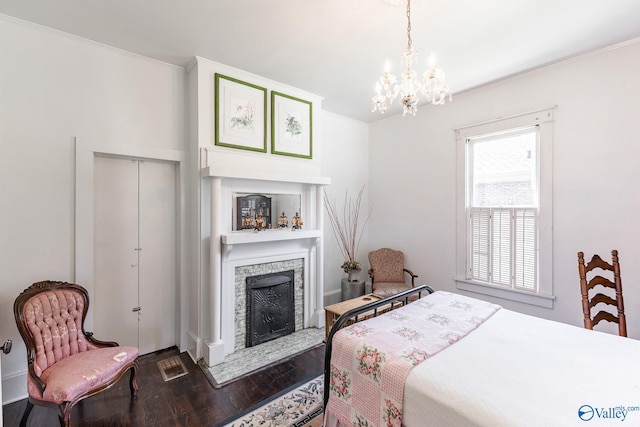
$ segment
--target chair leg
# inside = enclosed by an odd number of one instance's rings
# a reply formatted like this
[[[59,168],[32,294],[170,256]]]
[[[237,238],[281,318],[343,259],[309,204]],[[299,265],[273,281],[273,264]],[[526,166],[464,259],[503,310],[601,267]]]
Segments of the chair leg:
[[[133,397],[137,396],[138,388],[137,379],[139,363],[137,358],[134,362],[133,366],[131,367],[130,384],[130,388],[132,397]]]
[[[71,402],[65,402],[59,406],[60,410],[60,423],[61,427],[69,427],[70,425],[70,418],[73,405]]]
[[[28,398],[27,400],[26,407],[24,412],[20,423],[20,427],[26,427],[27,421],[31,411],[32,410],[34,405],[33,404]]]

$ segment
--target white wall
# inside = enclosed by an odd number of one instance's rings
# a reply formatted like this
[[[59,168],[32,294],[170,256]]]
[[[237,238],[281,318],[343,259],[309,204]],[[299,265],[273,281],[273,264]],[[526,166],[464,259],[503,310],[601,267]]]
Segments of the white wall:
[[[554,127],[553,173],[553,286],[556,298],[553,309],[534,307],[497,299],[493,301],[511,309],[580,326],[582,322],[576,252],[582,250],[587,254],[600,253],[607,257],[612,249],[619,249],[629,336],[640,338],[640,264],[640,230],[637,220],[640,203],[639,135],[637,115],[640,110],[640,43],[636,42],[592,54],[456,96],[452,102],[442,106],[421,108],[416,117],[393,116],[370,126],[370,197],[377,202],[370,223],[370,243],[372,247],[387,246],[403,249],[407,259],[407,266],[419,274],[420,280],[438,289],[454,291],[456,226],[455,219],[455,190],[456,174],[454,129],[461,126],[557,105]]]
[[[25,396],[26,353],[13,318],[13,302],[19,293],[36,281],[46,280],[74,281],[75,268],[74,261],[75,217],[74,136],[90,140],[176,150],[184,149],[185,132],[184,117],[184,70],[61,33],[39,27],[0,15],[0,168],[0,317],[0,344],[7,339],[13,339],[14,348],[10,355],[2,355],[3,397],[5,403]]]
[[[364,184],[365,190],[362,205],[362,210],[365,215],[371,206],[368,186],[369,176],[368,152],[369,148],[368,140],[369,136],[368,126],[364,123],[326,112],[323,114],[322,143],[322,161],[321,175],[331,177],[331,185],[325,189],[330,199],[336,201],[336,206],[341,212],[346,191],[350,197],[355,197]],[[341,279],[346,275],[339,266],[344,262],[325,210],[324,223],[324,279],[325,305],[341,301]],[[361,275],[361,279],[366,276],[368,237],[365,229],[357,257],[365,270]],[[366,216],[362,216],[363,225]]]

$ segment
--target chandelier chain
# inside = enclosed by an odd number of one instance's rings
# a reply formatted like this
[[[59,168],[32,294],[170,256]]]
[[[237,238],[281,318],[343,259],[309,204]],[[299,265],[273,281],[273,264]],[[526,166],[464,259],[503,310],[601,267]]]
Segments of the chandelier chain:
[[[411,30],[411,19],[410,15],[411,11],[410,4],[410,0],[407,0],[407,13],[406,11],[407,19],[407,32],[408,46],[408,50],[411,50],[412,45]]]

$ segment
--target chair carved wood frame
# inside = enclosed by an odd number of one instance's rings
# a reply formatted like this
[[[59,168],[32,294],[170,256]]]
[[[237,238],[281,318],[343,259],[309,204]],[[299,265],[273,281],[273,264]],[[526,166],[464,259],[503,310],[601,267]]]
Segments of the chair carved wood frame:
[[[415,286],[415,280],[418,276],[404,266],[404,254],[400,251],[388,248],[382,248],[368,253],[369,262],[371,267],[368,272],[372,282],[372,289],[373,293],[382,297],[387,297],[411,288]],[[405,282],[406,277],[405,274],[410,278],[410,285]]]
[[[583,252],[578,252],[578,265],[580,280],[583,313],[584,317],[584,327],[588,329],[593,329],[600,321],[605,320],[618,324],[619,336],[627,337],[626,321],[622,291],[622,282],[621,278],[618,254],[618,250],[612,250],[612,264],[603,260],[599,255],[595,254],[589,262],[585,264]],[[611,305],[617,308],[617,316],[607,311],[602,310],[592,317],[591,311],[593,307],[601,303]],[[600,275],[595,275],[591,279],[587,280],[587,273],[597,268],[606,271],[613,271],[613,281],[610,280]],[[591,299],[588,293],[597,286],[604,286],[602,287],[613,289],[615,293],[615,299],[608,295],[601,293],[596,293]]]
[[[58,408],[60,425],[69,427],[72,408],[79,401],[110,388],[130,370],[130,389],[132,397],[137,395],[138,348],[121,346],[115,342],[101,341],[94,338],[92,332],[86,332],[84,326],[89,304],[88,292],[81,286],[64,282],[45,281],[35,283],[21,293],[14,302],[14,314],[18,329],[26,345],[28,370],[27,378],[28,400],[20,425],[25,426],[34,404]]]

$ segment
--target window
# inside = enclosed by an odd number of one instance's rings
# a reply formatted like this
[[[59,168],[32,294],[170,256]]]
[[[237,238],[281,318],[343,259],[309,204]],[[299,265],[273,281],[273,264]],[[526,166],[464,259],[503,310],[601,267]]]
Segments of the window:
[[[468,278],[493,284],[533,291],[537,291],[536,275],[537,265],[536,253],[538,200],[537,154],[538,150],[538,125],[523,129],[513,130],[491,135],[467,138],[466,144],[467,158],[466,186],[468,195],[467,210],[467,237],[469,250],[467,256]]]
[[[548,307],[552,304],[551,265],[551,131],[553,109],[506,118],[456,130],[458,159],[458,250],[457,282],[459,288]]]

